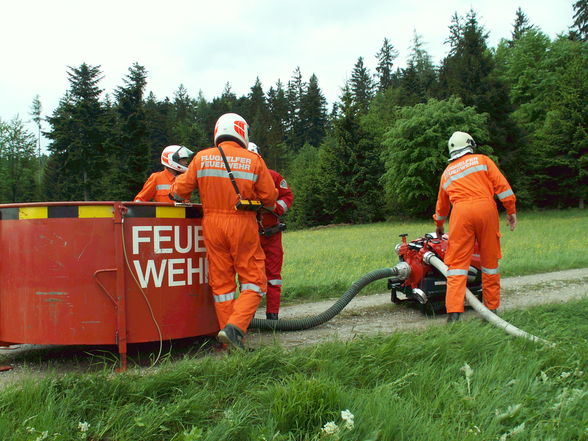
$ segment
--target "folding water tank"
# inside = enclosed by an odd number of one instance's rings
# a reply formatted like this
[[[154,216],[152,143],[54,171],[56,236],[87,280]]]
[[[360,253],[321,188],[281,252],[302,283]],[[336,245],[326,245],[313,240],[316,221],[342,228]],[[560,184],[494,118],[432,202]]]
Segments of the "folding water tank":
[[[116,344],[120,353],[122,370],[126,367],[127,344],[216,334],[218,327],[213,302],[207,282],[207,263],[201,225],[202,211],[200,206],[174,206],[170,204],[119,202],[60,202],[0,205],[0,242],[2,253],[0,264],[0,344],[28,343],[33,344],[87,345]]]

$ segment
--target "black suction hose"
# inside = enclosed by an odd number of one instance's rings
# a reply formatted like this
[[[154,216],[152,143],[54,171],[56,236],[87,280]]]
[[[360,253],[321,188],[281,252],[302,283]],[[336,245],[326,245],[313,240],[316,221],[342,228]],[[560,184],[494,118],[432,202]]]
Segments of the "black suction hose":
[[[315,316],[300,319],[272,320],[260,319],[254,318],[251,322],[249,328],[252,329],[269,330],[292,331],[304,330],[318,326],[330,320],[342,310],[364,287],[373,282],[380,279],[398,276],[402,270],[402,266],[398,266],[391,268],[384,268],[376,270],[366,274],[352,284],[350,288],[329,308],[325,311]]]

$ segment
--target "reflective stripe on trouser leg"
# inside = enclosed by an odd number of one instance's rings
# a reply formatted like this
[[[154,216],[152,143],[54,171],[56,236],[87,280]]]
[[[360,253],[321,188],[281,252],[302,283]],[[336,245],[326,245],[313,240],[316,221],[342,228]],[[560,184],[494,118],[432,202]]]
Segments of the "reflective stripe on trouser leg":
[[[247,331],[249,324],[253,317],[258,307],[264,293],[259,293],[249,289],[241,292],[238,298],[234,301],[232,313],[228,321],[232,325],[236,326],[245,333]]]
[[[266,313],[279,313],[280,302],[281,294],[281,279],[279,284],[276,284],[275,281],[268,280],[268,283],[266,299]]]
[[[220,329],[223,329],[227,323],[231,314],[233,310],[233,306],[234,302],[235,292],[223,294],[213,294],[215,310],[219,324]]]
[[[484,304],[488,309],[495,310],[500,306],[500,275],[497,267],[495,272],[487,272],[483,266],[482,270],[482,274],[483,296]]]
[[[464,312],[464,305],[465,291],[467,280],[467,270],[461,270],[465,271],[466,275],[450,275],[447,277],[446,306],[447,313],[460,312]]]

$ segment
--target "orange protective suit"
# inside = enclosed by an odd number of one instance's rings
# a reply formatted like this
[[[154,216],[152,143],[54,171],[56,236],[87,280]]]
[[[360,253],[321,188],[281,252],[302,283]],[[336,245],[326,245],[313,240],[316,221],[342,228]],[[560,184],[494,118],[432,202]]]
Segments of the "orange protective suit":
[[[495,194],[505,207],[508,214],[516,214],[516,198],[508,182],[491,159],[483,154],[467,154],[450,162],[444,172],[441,179],[434,218],[437,226],[442,226],[449,213],[451,206],[450,231],[447,251],[445,257],[445,262],[448,267],[446,302],[447,313],[464,312],[464,301],[467,277],[475,241],[479,244],[482,269],[483,297],[484,303],[490,310],[496,310],[500,304],[500,278],[498,261],[501,257],[499,223],[499,218],[494,198]]]
[[[214,296],[216,313],[221,330],[229,323],[245,333],[263,296],[267,290],[267,281],[264,265],[265,256],[260,244],[255,211],[242,211],[235,208],[238,197],[232,185],[219,150],[213,147],[198,152],[185,173],[177,177],[171,191],[187,199],[195,188],[198,188],[203,209],[203,233],[209,264],[209,282]],[[226,156],[240,191],[242,198],[260,200],[264,206],[273,206],[277,197],[277,191],[266,165],[260,156],[243,148],[233,140],[219,143]],[[239,274],[240,294],[236,300],[236,289],[235,274]]]
[[[160,202],[166,202],[170,203],[172,202],[169,197],[171,186],[177,177],[171,171],[166,168],[163,171],[152,173],[145,183],[141,191],[135,196],[134,201],[137,202],[147,202],[151,201]]]

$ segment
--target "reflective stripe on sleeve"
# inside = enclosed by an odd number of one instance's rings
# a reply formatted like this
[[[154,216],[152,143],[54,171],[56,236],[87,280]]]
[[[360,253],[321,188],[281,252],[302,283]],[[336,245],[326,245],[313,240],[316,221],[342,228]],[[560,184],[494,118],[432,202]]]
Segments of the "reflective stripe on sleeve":
[[[482,272],[488,274],[499,274],[499,268],[488,268],[482,267]]]
[[[436,220],[440,221],[442,220],[444,220],[448,217],[446,216],[441,216],[437,214],[436,215]]]
[[[479,166],[472,167],[466,170],[451,177],[444,183],[443,188],[445,191],[449,185],[454,181],[466,176],[472,173],[483,171],[487,171],[487,165],[477,165]]]
[[[497,194],[497,197],[501,200],[505,198],[514,194],[511,188],[508,190],[501,193]]]
[[[468,270],[464,269],[452,269],[447,271],[447,276],[467,276],[468,274]]]
[[[268,280],[268,284],[269,283],[274,286],[282,286],[282,279],[271,279],[273,280]]]
[[[278,200],[276,203],[280,205],[283,209],[284,213],[286,213],[288,211],[288,207],[286,203],[282,200]]]
[[[216,294],[213,296],[216,303],[220,303],[232,300],[234,300],[235,294],[235,292],[229,292],[231,293],[222,294],[218,295]]]
[[[172,187],[168,184],[161,184],[156,186],[156,190],[168,190]]]
[[[203,169],[197,171],[197,178],[206,177],[219,177],[229,179],[228,173],[226,170],[212,169]],[[236,178],[253,181],[253,182],[257,182],[258,178],[257,174],[247,172],[239,171],[233,171],[233,176]]]
[[[261,294],[262,292],[259,286],[255,284],[251,283],[245,283],[241,285],[241,292],[247,290],[251,290]]]

